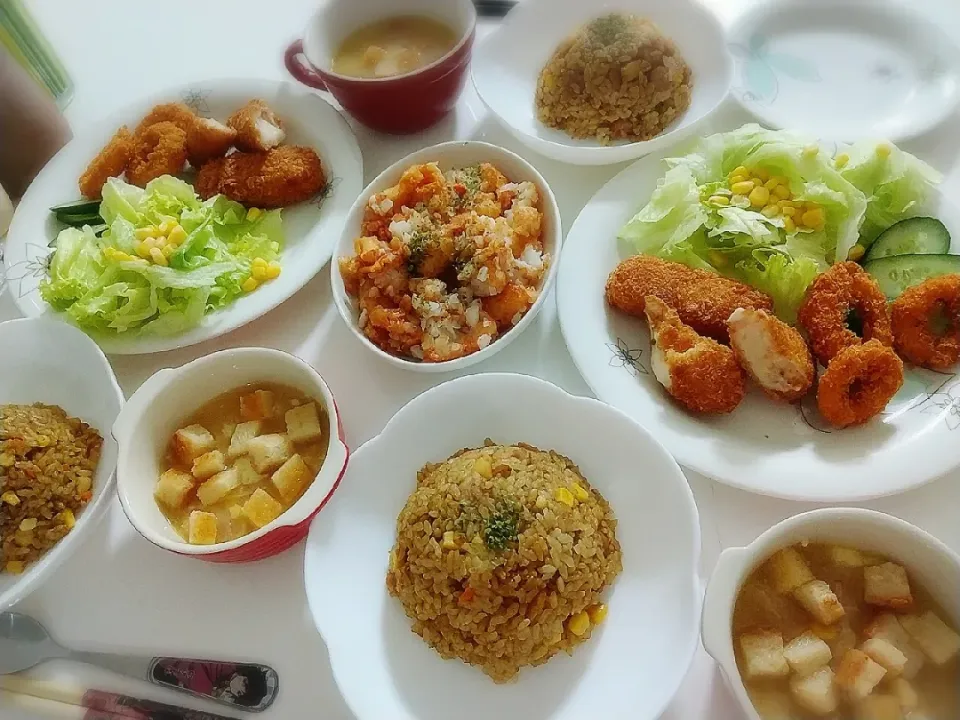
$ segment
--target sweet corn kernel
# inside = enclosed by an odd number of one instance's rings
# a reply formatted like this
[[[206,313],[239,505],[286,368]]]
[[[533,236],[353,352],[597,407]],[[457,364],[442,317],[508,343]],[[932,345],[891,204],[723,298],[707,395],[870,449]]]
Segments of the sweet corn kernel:
[[[575,500],[573,494],[565,488],[557,488],[554,492],[554,496],[556,500],[570,507],[574,505]]]
[[[847,153],[839,153],[835,158],[835,166],[837,169],[841,169],[846,166],[849,162],[850,158]]]
[[[25,518],[19,525],[19,530],[22,532],[31,532],[36,528],[38,524],[38,520],[35,518]]]
[[[728,206],[730,203],[730,198],[726,196],[720,195],[715,195],[708,198],[708,202],[715,205],[722,206]]]
[[[754,176],[764,182],[768,181],[770,178],[770,172],[762,168],[759,168],[754,171]]]
[[[267,268],[264,266],[260,266],[253,264],[251,270],[251,274],[258,282],[262,282],[268,279],[267,276]]]
[[[445,549],[450,550],[456,548],[455,535],[454,531],[446,531],[443,535],[442,546]]]
[[[581,502],[584,502],[589,499],[589,494],[587,490],[582,486],[578,483],[574,482],[571,487],[572,492],[575,498]]]
[[[24,572],[25,566],[22,561],[11,560],[6,563],[5,568],[6,572],[13,574],[20,574]]]
[[[20,504],[20,499],[13,491],[8,491],[0,495],[0,501],[12,506],[16,506]]]
[[[791,233],[796,231],[796,226],[795,222],[792,217],[786,216],[784,218],[784,229],[787,233]]]
[[[598,625],[604,621],[608,613],[608,609],[606,605],[602,603],[590,606],[587,611],[591,624]]]
[[[136,249],[137,254],[141,257],[145,259],[149,259],[151,249],[153,249],[151,246],[147,245],[146,241],[139,243]]]
[[[865,248],[861,245],[857,244],[848,252],[847,260],[855,262],[861,260],[865,253]]]
[[[731,204],[738,207],[746,203],[748,206],[749,201],[745,195],[740,194],[736,194],[731,197]]]
[[[280,276],[281,272],[281,268],[280,264],[275,261],[268,264],[267,269],[267,278],[271,280],[276,278]]]
[[[136,239],[142,241],[154,236],[158,233],[158,229],[153,226],[136,229],[134,235]]]
[[[888,143],[881,143],[877,145],[875,152],[877,156],[881,158],[887,158],[891,155],[892,149],[891,145]]]
[[[251,222],[256,220],[264,213],[261,209],[254,207],[248,209],[246,216],[246,219]]]
[[[772,204],[766,206],[762,208],[761,212],[765,217],[770,218],[775,217],[780,214],[780,208],[776,204]]]
[[[731,178],[738,175],[740,176],[747,177],[749,176],[749,170],[744,166],[738,166],[732,170],[729,175]]]
[[[171,257],[177,250],[177,245],[169,243],[163,246],[162,251],[163,255],[167,258]]]
[[[764,207],[770,201],[770,193],[764,186],[758,186],[751,191],[748,198],[753,207]]]
[[[169,242],[178,245],[185,241],[188,236],[187,233],[181,225],[177,224],[167,235]]]
[[[76,519],[74,514],[71,510],[67,509],[61,513],[61,519],[63,523],[68,529],[72,529],[76,523]]]
[[[770,192],[773,193],[780,184],[778,178],[772,177],[764,183],[764,187]]]
[[[796,207],[780,202],[778,205],[782,214],[788,217],[792,217],[796,215],[798,211]]]
[[[260,257],[255,257],[251,263],[252,267],[261,267],[265,268],[267,266],[267,262],[264,258]]]
[[[788,186],[783,184],[779,184],[773,189],[773,194],[779,199],[784,200],[788,200],[791,196],[791,192]]]
[[[252,277],[248,277],[241,285],[241,289],[245,292],[252,292],[257,289],[259,285],[258,281]]]
[[[168,262],[166,257],[163,253],[158,247],[150,248],[150,257],[156,265],[167,266]]]
[[[742,175],[736,174],[738,175],[733,175],[728,178],[729,185],[732,185],[737,183],[746,181],[750,181],[751,179],[749,175]]]
[[[734,194],[747,195],[751,193],[755,186],[754,182],[751,179],[738,182],[731,184],[731,189]]]
[[[169,220],[165,220],[159,224],[158,229],[161,234],[165,236],[169,234],[177,223],[175,221],[167,219]]]
[[[474,463],[473,470],[486,479],[490,479],[492,476],[492,467],[488,457],[479,457]]]
[[[590,619],[587,613],[583,611],[572,616],[568,622],[568,630],[575,635],[582,636],[589,629],[590,623]]]
[[[802,157],[809,159],[816,157],[818,154],[820,149],[818,145],[814,144],[810,144],[805,146],[802,152]]]
[[[808,210],[801,216],[802,223],[807,226],[813,228],[821,228],[825,223],[825,216],[824,211],[820,208]]]

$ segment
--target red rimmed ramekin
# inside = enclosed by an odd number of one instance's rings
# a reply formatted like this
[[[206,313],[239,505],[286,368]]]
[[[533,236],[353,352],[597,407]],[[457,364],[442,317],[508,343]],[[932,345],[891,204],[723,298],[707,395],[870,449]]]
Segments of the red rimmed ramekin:
[[[237,348],[214,353],[177,368],[160,370],[147,380],[125,404],[111,431],[118,444],[117,486],[122,507],[130,522],[141,535],[159,547],[183,555],[218,563],[250,562],[278,554],[306,537],[311,522],[332,496],[345,472],[349,455],[337,406],[327,384],[313,368],[302,360],[285,352],[263,348]],[[192,545],[183,541],[157,506],[154,491],[171,436],[189,415],[210,399],[237,387],[259,382],[274,382],[294,387],[321,403],[329,416],[331,429],[325,460],[314,481],[296,503],[271,523],[239,539],[211,545]]]
[[[476,11],[472,0],[330,0],[320,6],[308,25],[304,38],[291,44],[285,54],[285,66],[297,80],[311,87],[329,91],[346,111],[364,125],[378,131],[393,134],[407,134],[419,132],[435,124],[453,109],[465,85],[475,36]],[[384,18],[399,15],[423,15],[442,21],[458,34],[458,43],[443,57],[431,64],[410,73],[392,77],[368,79],[345,76],[332,72],[332,59],[343,40],[359,27]]]

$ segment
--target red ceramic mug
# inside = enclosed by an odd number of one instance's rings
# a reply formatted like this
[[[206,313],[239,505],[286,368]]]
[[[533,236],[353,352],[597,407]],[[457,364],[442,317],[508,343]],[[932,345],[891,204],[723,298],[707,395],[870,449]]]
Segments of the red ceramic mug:
[[[373,130],[394,134],[408,134],[421,131],[435,124],[453,109],[465,85],[475,35],[476,11],[472,0],[327,0],[315,13],[302,40],[297,40],[286,49],[285,62],[288,71],[299,81],[313,88],[329,91],[349,114]],[[415,71],[397,76],[370,79],[345,76],[332,71],[332,59],[339,46],[350,33],[367,24],[397,15],[423,15],[439,20],[454,30],[459,39],[455,47],[438,60]]]

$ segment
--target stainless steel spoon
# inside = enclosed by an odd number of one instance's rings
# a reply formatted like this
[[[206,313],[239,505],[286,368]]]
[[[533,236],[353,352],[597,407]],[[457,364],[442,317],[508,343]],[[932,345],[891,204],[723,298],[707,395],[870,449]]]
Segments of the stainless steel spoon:
[[[124,675],[214,701],[238,709],[254,712],[262,711],[271,705],[278,694],[279,685],[277,672],[266,665],[243,663],[159,657],[146,658],[69,650],[56,643],[40,623],[24,614],[0,613],[0,675],[26,670],[46,660],[59,658],[97,666]]]

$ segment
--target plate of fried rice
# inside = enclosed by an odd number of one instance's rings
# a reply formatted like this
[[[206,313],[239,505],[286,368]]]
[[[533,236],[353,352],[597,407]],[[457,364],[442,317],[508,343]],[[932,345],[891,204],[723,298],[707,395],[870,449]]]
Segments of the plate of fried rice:
[[[597,401],[575,397],[542,380],[523,375],[491,373],[458,378],[431,389],[405,406],[378,435],[358,450],[322,521],[312,525],[305,556],[305,584],[313,618],[329,649],[333,673],[346,702],[359,720],[518,717],[535,718],[658,717],[671,700],[688,668],[696,647],[700,599],[696,574],[700,544],[697,508],[679,467],[651,435],[625,415]]]

